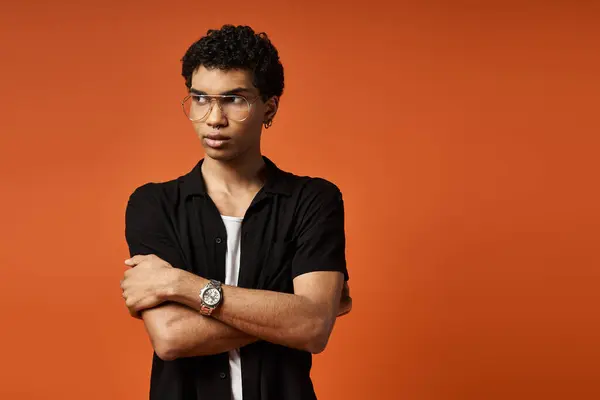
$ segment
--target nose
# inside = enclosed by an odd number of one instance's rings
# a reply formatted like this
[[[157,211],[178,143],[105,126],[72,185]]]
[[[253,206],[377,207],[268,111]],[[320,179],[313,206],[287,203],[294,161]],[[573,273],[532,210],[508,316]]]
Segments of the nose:
[[[227,122],[226,116],[223,112],[217,99],[211,99],[211,106],[207,117],[205,122],[210,126],[225,125]]]

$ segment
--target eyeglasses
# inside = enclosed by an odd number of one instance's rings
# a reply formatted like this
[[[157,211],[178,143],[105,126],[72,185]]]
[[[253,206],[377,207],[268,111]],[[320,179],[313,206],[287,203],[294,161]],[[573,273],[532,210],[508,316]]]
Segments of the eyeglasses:
[[[181,103],[185,114],[191,121],[196,122],[201,121],[207,118],[212,110],[213,106],[213,100],[215,100],[223,114],[229,119],[239,122],[244,121],[250,115],[251,105],[256,101],[257,97],[249,101],[246,97],[239,95],[208,95],[190,94],[185,97]]]

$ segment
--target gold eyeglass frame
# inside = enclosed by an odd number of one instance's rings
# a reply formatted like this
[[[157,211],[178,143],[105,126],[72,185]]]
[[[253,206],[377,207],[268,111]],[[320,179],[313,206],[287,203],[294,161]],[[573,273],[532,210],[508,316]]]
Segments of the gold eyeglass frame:
[[[193,122],[199,122],[205,120],[211,113],[215,102],[216,102],[218,106],[221,111],[227,118],[237,122],[242,122],[249,118],[251,114],[252,110],[252,106],[258,98],[258,96],[254,97],[255,98],[249,101],[247,97],[240,95],[231,94],[223,95],[209,95],[190,93],[181,101],[182,108],[184,113],[189,120]],[[245,118],[240,120],[231,118],[226,113],[218,100],[222,98],[243,98],[246,102],[248,106],[248,114]],[[193,119],[188,116],[186,112],[185,105],[186,101],[193,97],[199,97],[201,96],[209,99],[210,103],[208,110],[204,116],[197,119]],[[217,100],[218,101],[213,102],[213,100]]]

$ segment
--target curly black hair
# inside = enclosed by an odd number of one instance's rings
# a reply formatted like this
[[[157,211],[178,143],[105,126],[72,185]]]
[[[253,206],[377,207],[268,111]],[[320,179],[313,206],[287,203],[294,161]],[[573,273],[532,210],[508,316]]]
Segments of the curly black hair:
[[[209,29],[206,35],[201,38],[190,46],[181,60],[182,64],[182,75],[185,79],[186,86],[191,89],[192,76],[195,70],[201,65],[209,69],[215,68],[223,70],[239,69],[251,71],[253,75],[253,84],[259,91],[263,102],[273,96],[281,96],[284,88],[284,78],[283,67],[280,61],[278,52],[269,39],[266,33],[256,33],[250,26],[243,26],[223,25],[219,30]]]

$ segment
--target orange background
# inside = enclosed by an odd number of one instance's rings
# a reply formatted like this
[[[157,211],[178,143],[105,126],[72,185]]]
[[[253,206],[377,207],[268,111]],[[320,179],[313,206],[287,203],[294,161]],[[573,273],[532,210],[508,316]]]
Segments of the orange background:
[[[243,23],[268,32],[280,52],[287,78],[279,116],[263,139],[263,152],[285,170],[328,178],[339,185],[346,199],[348,255],[354,311],[338,321],[327,351],[315,357],[313,376],[319,399],[600,399],[599,242],[598,134],[600,9],[591,2],[384,2],[261,2],[230,0],[225,2],[6,2],[0,15],[0,136],[2,183],[0,311],[1,328],[0,399],[144,399],[148,394],[151,348],[142,324],[128,316],[119,289],[127,251],[124,235],[124,211],[128,195],[141,183],[171,179],[189,171],[202,155],[202,148],[178,104],[185,91],[179,60],[189,45],[210,28]]]

